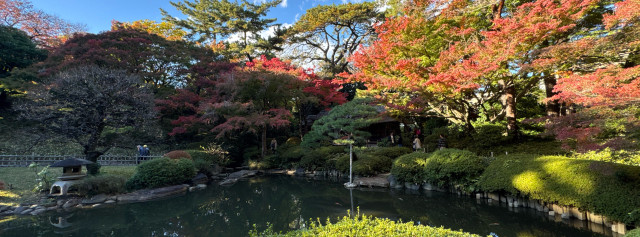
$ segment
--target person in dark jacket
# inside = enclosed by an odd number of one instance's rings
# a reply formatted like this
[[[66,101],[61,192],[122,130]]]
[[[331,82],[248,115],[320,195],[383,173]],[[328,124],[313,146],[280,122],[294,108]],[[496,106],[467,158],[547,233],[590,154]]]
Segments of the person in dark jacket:
[[[437,146],[440,150],[441,149],[447,148],[447,142],[445,137],[444,134],[440,134],[439,137],[438,141],[437,142]]]

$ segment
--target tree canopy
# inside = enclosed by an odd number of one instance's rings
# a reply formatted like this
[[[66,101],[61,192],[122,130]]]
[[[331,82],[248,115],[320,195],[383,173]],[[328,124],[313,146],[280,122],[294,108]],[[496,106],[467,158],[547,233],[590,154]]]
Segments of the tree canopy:
[[[124,71],[92,66],[81,66],[68,69],[54,75],[49,82],[41,85],[28,92],[28,101],[18,106],[23,119],[39,122],[44,128],[64,136],[82,146],[86,159],[96,163],[98,157],[106,152],[114,146],[126,144],[131,134],[143,130],[155,116],[153,100],[153,96],[148,87],[139,78]]]

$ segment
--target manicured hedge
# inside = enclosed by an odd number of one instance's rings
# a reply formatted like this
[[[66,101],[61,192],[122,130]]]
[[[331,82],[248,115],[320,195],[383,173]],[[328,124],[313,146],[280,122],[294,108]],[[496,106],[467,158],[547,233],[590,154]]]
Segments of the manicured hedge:
[[[626,237],[640,237],[640,227],[639,229],[635,229],[630,231],[625,235],[623,236]]]
[[[408,147],[379,147],[374,149],[370,153],[375,156],[384,156],[393,159],[412,152],[412,149]]]
[[[174,160],[164,157],[144,162],[138,166],[135,175],[127,181],[126,186],[129,190],[148,188],[155,188],[184,183],[194,177],[196,170],[193,161],[189,159],[180,159]]]
[[[353,172],[355,175],[366,176],[372,176],[377,174],[389,172],[392,166],[392,159],[385,156],[374,156],[374,155],[365,153],[357,156],[357,160],[353,161]],[[336,169],[346,174],[349,170],[349,154],[344,154],[337,159],[336,165]]]
[[[116,194],[125,192],[125,183],[128,179],[120,175],[108,174],[100,174],[95,176],[89,176],[85,178],[77,185],[79,194],[86,196],[91,196],[99,194]]]
[[[437,185],[441,187],[447,186],[451,186],[469,191],[475,191],[475,183],[486,167],[486,163],[479,157],[469,151],[453,149],[443,149],[432,153],[426,160],[424,167],[424,177],[426,182]]]
[[[426,159],[431,155],[429,153],[416,152],[408,154],[399,157],[394,161],[391,169],[391,173],[400,181],[405,182],[417,183],[421,183],[425,181],[424,167],[426,163]]]
[[[279,234],[275,233],[269,229],[261,233],[255,231],[249,232],[250,236],[310,236],[342,236],[346,237],[351,236],[399,236],[397,237],[411,236],[440,237],[440,236],[455,237],[479,237],[479,235],[472,234],[459,231],[455,231],[441,227],[433,227],[421,225],[416,225],[412,222],[397,222],[384,218],[379,218],[363,216],[354,218],[346,216],[334,224],[328,221],[323,225],[319,220],[311,223],[308,229],[292,231],[284,234]]]
[[[573,159],[560,156],[541,156],[518,154],[499,157],[489,165],[481,177],[478,183],[482,190],[490,192],[504,192],[526,196],[530,198],[563,205],[576,207],[606,216],[612,220],[638,225],[640,224],[640,167],[598,161],[582,160]]]

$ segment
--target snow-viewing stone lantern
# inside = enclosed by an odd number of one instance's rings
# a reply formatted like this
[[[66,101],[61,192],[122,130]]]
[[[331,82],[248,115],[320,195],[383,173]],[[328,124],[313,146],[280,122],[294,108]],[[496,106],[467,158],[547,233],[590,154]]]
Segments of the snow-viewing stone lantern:
[[[63,174],[56,179],[58,179],[52,186],[50,190],[50,195],[59,196],[67,195],[70,187],[79,182],[87,175],[82,172],[82,165],[93,164],[93,162],[87,160],[74,158],[70,158],[65,160],[59,161],[51,165],[50,167],[63,167]]]

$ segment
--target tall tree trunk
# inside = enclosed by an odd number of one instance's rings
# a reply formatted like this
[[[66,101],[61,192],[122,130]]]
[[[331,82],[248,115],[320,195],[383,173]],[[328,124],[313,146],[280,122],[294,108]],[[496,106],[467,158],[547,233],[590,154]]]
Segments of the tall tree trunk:
[[[504,8],[504,6],[505,0],[500,0],[498,4],[493,6],[493,15],[494,19],[501,18],[501,14]]]
[[[261,138],[262,142],[261,157],[264,158],[266,154],[266,149],[267,141],[266,143],[267,137],[267,126],[265,125],[262,130]]]
[[[507,131],[509,135],[515,138],[519,137],[518,136],[518,129],[516,117],[516,90],[514,85],[508,85],[505,89],[505,101],[506,109],[507,127]]]
[[[558,100],[548,100],[546,103],[546,112],[547,116],[556,117],[560,116],[560,104]],[[546,98],[548,99],[552,97],[558,93],[553,92],[553,89],[556,84],[556,80],[553,75],[548,75],[544,77],[544,81],[546,94]]]

